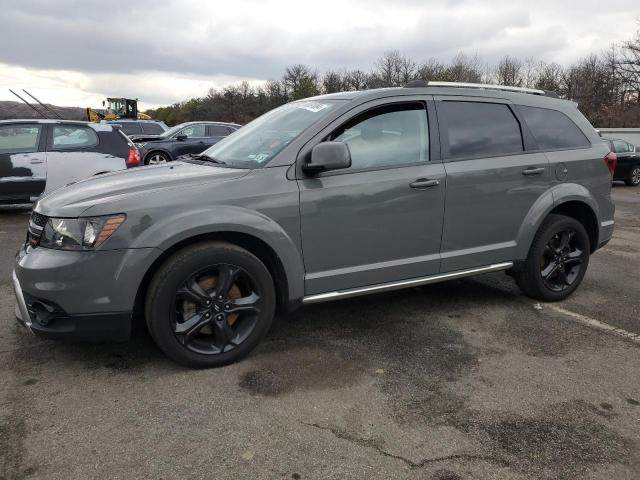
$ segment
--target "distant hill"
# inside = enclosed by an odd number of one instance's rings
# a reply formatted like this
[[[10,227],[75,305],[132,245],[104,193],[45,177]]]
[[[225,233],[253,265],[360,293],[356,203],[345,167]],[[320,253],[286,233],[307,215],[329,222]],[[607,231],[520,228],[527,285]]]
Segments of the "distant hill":
[[[0,120],[12,119],[41,118],[35,111],[23,103],[15,101],[0,101]],[[86,120],[86,109],[79,107],[62,107],[46,104],[51,109],[58,113],[63,119],[72,120]],[[39,105],[35,105],[39,110],[43,111],[44,109]],[[54,117],[54,115],[47,113],[50,118]]]

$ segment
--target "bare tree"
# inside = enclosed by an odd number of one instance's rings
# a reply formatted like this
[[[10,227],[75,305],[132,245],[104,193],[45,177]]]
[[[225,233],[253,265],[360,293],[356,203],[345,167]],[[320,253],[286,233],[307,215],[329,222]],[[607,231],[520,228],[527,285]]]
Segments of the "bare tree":
[[[365,72],[361,70],[351,70],[345,74],[344,82],[344,86],[345,90],[364,90],[369,88],[369,75]]]
[[[416,73],[417,78],[424,80],[437,81],[444,81],[448,80],[447,73],[447,69],[446,65],[442,63],[435,59],[431,58],[419,66]]]
[[[447,68],[445,76],[447,81],[451,81],[471,83],[480,83],[483,77],[482,64],[478,56],[476,55],[469,57],[463,53],[459,53],[454,58],[452,62]]]
[[[560,92],[562,88],[564,73],[563,69],[559,64],[555,63],[546,64],[540,61],[537,77],[532,85],[534,88],[556,92]]]
[[[326,71],[322,78],[322,83],[324,93],[333,93],[343,91],[345,88],[345,83],[344,78],[342,73],[337,71]]]
[[[501,85],[506,85],[519,87],[523,85],[522,71],[523,65],[521,61],[514,57],[506,55],[498,63],[495,74],[497,83]]]
[[[318,79],[318,75],[316,71],[305,65],[301,64],[296,64],[285,68],[283,81],[287,89],[287,93],[293,99],[298,99],[319,94]]]

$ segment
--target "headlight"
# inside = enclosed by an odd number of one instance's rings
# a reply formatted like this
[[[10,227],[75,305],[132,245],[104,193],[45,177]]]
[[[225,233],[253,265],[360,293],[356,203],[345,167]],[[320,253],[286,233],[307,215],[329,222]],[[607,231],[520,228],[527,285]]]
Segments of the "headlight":
[[[125,220],[125,215],[120,214],[111,216],[76,218],[49,218],[42,232],[39,244],[44,247],[68,250],[90,250],[96,248],[106,241]]]

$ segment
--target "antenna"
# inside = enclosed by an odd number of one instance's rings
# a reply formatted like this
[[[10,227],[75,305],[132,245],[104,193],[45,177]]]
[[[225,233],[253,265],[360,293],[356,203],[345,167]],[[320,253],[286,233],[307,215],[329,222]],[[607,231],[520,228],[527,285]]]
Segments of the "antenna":
[[[62,120],[62,117],[54,110],[41,102],[34,96],[24,89],[22,89],[24,93],[25,93],[33,99],[45,109],[46,111],[51,113],[57,117],[57,118]]]
[[[10,92],[17,97],[28,106],[38,113],[38,115],[42,116],[43,118],[48,119],[48,117],[42,112],[37,108],[29,103],[23,98],[12,90],[10,88],[9,90]]]

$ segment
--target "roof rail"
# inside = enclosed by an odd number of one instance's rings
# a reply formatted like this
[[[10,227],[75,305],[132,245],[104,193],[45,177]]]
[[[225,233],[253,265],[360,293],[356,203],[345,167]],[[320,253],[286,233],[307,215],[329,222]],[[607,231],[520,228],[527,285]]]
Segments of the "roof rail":
[[[558,96],[556,92],[532,88],[490,84],[470,83],[458,82],[414,80],[405,85],[406,88],[427,87],[443,87],[466,88],[487,89],[492,90],[509,91],[547,96],[557,98]]]
[[[528,93],[540,95],[545,95],[548,93],[544,90],[532,88],[520,87],[503,85],[485,84],[475,83],[453,82],[433,81],[429,81],[428,86],[454,87],[463,88],[470,88],[487,89]]]

